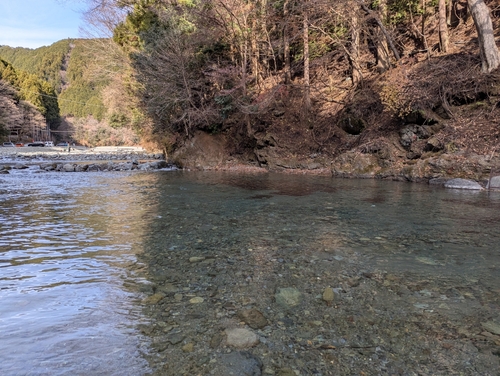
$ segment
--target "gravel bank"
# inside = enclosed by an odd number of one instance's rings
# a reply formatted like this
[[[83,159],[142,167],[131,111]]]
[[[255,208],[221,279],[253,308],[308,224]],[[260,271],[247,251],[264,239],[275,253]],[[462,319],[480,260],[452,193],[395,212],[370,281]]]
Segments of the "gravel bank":
[[[101,147],[95,148],[73,147],[69,148],[57,147],[48,148],[44,147],[23,147],[21,148],[0,148],[0,174],[6,174],[13,170],[18,170],[38,168],[42,171],[80,172],[93,171],[151,170],[166,168],[175,168],[175,166],[166,162],[162,153],[150,153],[139,147]]]
[[[4,147],[0,147],[0,160],[4,161],[15,160],[74,160],[78,161],[87,160],[116,160],[120,159],[125,160],[136,158],[137,159],[142,159],[159,160],[164,159],[163,154],[159,153],[150,153],[139,147],[99,147],[95,148],[75,147],[68,148],[62,147],[22,147],[18,148]]]

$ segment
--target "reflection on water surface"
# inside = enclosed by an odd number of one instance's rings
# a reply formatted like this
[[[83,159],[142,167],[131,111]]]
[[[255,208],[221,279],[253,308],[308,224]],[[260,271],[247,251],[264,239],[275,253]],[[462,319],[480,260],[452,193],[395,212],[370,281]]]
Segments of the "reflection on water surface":
[[[147,221],[147,198],[127,176],[72,174],[27,174],[1,177],[0,194],[0,306],[0,367],[2,375],[42,374],[53,375],[79,374],[134,375],[146,373],[147,365],[140,354],[141,338],[135,324],[143,320],[139,307],[133,303],[135,294],[122,288],[124,278],[133,278],[128,266],[136,261],[136,254],[141,251],[141,241]]]

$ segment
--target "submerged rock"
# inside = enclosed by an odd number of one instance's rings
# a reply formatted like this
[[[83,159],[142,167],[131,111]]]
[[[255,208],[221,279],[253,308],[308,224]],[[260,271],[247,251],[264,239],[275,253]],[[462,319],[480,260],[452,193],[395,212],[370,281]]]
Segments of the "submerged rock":
[[[333,302],[334,298],[334,292],[332,288],[331,287],[327,287],[324,291],[322,297],[322,298],[327,304],[331,304]]]
[[[264,328],[267,324],[268,326],[268,322],[267,320],[261,312],[255,309],[250,309],[246,310],[243,310],[239,312],[238,313],[238,317],[253,329],[259,329]]]
[[[489,322],[481,323],[482,327],[488,331],[489,332],[498,335],[500,335],[500,324],[497,323],[492,321],[487,321]]]
[[[300,304],[302,300],[302,294],[297,289],[293,288],[280,288],[275,295],[276,303],[284,307],[292,307],[296,306]]]
[[[229,354],[222,354],[211,374],[220,375],[227,375],[250,376],[262,376],[262,362],[259,358],[248,352],[233,352]]]
[[[197,304],[205,302],[203,301],[205,300],[201,297],[194,297],[189,300],[189,302],[192,304]]]
[[[185,336],[185,335],[180,332],[176,331],[177,332],[172,332],[166,337],[166,341],[172,344],[172,345],[176,345],[180,343],[184,340]]]
[[[195,263],[200,262],[206,259],[204,258],[206,257],[200,256],[196,256],[194,257],[190,257],[189,260],[190,263]]]
[[[155,293],[155,294],[144,299],[142,300],[143,304],[152,305],[159,303],[165,296],[163,293]]]
[[[259,343],[259,339],[255,333],[247,329],[241,328],[236,328],[234,329],[226,329],[227,341],[226,339],[227,345],[237,348],[241,349],[253,347]]]

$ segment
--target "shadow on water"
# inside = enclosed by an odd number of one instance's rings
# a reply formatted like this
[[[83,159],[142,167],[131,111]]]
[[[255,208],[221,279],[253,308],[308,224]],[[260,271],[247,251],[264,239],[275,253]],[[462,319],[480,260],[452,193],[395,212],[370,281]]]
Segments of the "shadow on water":
[[[334,193],[335,187],[328,183],[330,179],[322,177],[318,179],[312,177],[304,178],[299,175],[293,175],[266,173],[239,174],[222,172],[218,173],[209,172],[207,173],[200,173],[200,177],[194,178],[205,184],[218,186],[225,185],[252,191],[265,191],[273,195],[300,196],[305,196],[317,192]],[[184,172],[178,172],[181,176]]]
[[[176,172],[161,175],[158,182],[157,218],[149,226],[141,258],[147,266],[146,277],[151,282],[144,305],[151,324],[142,328],[152,339],[150,364],[157,375],[198,374],[301,374],[305,375],[364,374],[401,374],[416,372],[423,374],[495,374],[499,367],[500,333],[500,278],[498,264],[500,256],[498,228],[500,196],[456,191],[422,185],[371,180],[337,180],[326,177],[290,176],[284,175]]]

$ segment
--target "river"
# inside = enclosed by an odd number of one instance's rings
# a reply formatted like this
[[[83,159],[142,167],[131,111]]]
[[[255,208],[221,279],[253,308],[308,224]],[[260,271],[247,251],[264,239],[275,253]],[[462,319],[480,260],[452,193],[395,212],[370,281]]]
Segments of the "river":
[[[43,173],[31,169],[0,176],[0,375],[157,375],[206,374],[322,375],[345,374],[497,374],[500,345],[500,193],[475,192],[399,182],[333,179],[328,177],[172,171],[145,172]],[[227,342],[228,331],[237,327],[256,333],[259,342],[243,348]],[[279,290],[287,287],[301,293],[300,303],[277,304]],[[267,319],[266,325],[255,328],[239,313],[253,308]],[[321,299],[325,288],[333,287],[334,303]]]

